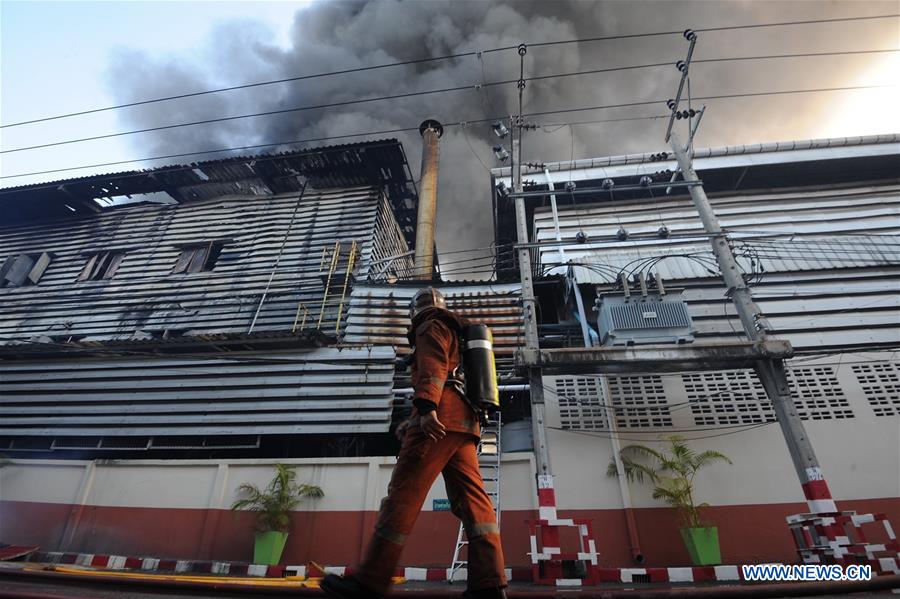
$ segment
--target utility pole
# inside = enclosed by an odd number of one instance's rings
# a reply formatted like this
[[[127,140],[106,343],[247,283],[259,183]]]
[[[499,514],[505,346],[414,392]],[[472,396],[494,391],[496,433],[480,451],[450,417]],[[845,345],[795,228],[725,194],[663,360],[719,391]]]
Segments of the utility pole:
[[[529,242],[528,227],[524,197],[515,196],[515,211],[520,275],[526,351],[536,353],[539,349],[536,302],[533,286],[533,274],[530,250],[527,246]],[[543,476],[552,483],[546,436],[544,391],[542,375],[540,367],[528,367],[528,373],[532,418],[534,451],[539,487]],[[520,56],[520,78],[518,82],[519,96],[519,113],[511,124],[512,140],[512,149],[510,158],[514,192],[519,193],[523,192],[521,165],[522,161],[522,136],[524,128],[522,113],[522,95],[525,87],[524,72],[524,59],[527,49],[524,44],[517,49]]]
[[[755,369],[772,404],[787,445],[811,513],[833,513],[837,510],[802,421],[796,411],[782,359],[763,358],[756,362]],[[771,327],[752,297],[750,288],[746,285],[730,246],[727,234],[723,231],[703,189],[702,185],[691,185],[688,189],[706,231],[711,237],[712,248],[717,262],[746,334],[752,341],[765,341]],[[677,135],[673,131],[669,141],[685,180],[692,183],[700,181],[693,168],[691,160]]]

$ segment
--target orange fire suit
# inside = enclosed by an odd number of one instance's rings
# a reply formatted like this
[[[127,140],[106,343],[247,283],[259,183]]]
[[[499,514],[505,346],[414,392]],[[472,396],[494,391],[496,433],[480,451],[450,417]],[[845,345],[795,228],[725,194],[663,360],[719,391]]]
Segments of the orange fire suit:
[[[499,530],[490,498],[485,492],[476,452],[480,429],[478,418],[460,394],[445,382],[460,361],[457,320],[450,312],[436,308],[427,308],[414,317],[410,339],[415,345],[412,379],[417,406],[422,401],[436,405],[438,418],[446,428],[446,437],[436,441],[428,438],[414,422],[405,434],[386,497],[382,502],[374,533],[359,570],[354,575],[358,581],[378,593],[386,593],[405,544],[429,490],[439,474],[443,476],[452,511],[464,524],[468,540],[468,589],[473,590],[507,587]]]

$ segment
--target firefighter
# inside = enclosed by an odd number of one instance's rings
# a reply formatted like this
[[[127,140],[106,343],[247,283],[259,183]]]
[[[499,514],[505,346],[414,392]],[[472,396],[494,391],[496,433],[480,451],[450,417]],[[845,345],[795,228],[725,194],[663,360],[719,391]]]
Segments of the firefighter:
[[[326,575],[320,587],[328,596],[344,599],[371,599],[384,596],[388,591],[403,548],[429,490],[440,472],[443,476],[452,511],[464,524],[468,540],[468,584],[462,597],[476,599],[504,599],[507,585],[499,531],[490,497],[486,494],[480,472],[476,450],[480,435],[480,417],[464,396],[464,387],[455,376],[461,361],[459,337],[464,323],[447,309],[443,295],[432,287],[416,292],[411,304],[411,326],[408,338],[413,347],[412,374],[414,410],[410,418],[399,427],[397,433],[402,445],[385,498],[382,503],[374,533],[358,570],[347,576]]]

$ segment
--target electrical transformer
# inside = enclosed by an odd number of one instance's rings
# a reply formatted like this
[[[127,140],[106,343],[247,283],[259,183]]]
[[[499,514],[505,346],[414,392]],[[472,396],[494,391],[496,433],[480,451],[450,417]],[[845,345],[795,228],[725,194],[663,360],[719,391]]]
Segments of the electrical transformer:
[[[649,286],[642,273],[638,273],[636,280],[636,289],[632,292],[628,280],[622,276],[623,292],[600,294],[596,302],[598,329],[602,345],[608,346],[623,345],[673,343],[688,343],[694,340],[692,322],[687,305],[682,298],[682,290],[667,290],[658,276],[654,277]]]

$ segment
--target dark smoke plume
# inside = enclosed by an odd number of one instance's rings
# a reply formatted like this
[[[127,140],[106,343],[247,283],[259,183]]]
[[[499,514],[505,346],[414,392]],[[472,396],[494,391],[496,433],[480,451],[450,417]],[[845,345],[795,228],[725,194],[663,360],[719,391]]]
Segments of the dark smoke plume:
[[[123,52],[111,65],[109,81],[118,101],[124,102],[221,86],[507,46],[577,38],[760,22],[896,13],[894,2],[540,1],[379,1],[319,2],[297,11],[287,51],[267,41],[265,29],[251,22],[235,22],[219,28],[211,41],[211,56],[201,64],[191,64],[179,57],[155,58]],[[517,109],[516,85],[475,89],[482,82],[517,78],[519,57],[512,51],[324,78],[157,104],[123,112],[123,127],[139,127],[463,85],[474,86],[467,91],[190,127],[140,136],[142,154],[170,153],[417,126],[426,117],[452,122],[513,114]],[[487,124],[448,128],[442,141],[437,241],[440,252],[479,247],[491,243],[488,167],[497,166],[490,148],[497,142]],[[664,120],[559,127],[565,122],[665,114],[664,103],[650,107],[552,115],[532,119],[540,127],[525,138],[524,161],[555,161],[663,149]],[[835,95],[782,97],[711,103],[697,144],[712,146],[815,137],[841,97]],[[691,71],[694,96],[767,90],[856,85],[871,56],[699,64]],[[860,49],[896,46],[895,20],[699,34],[696,58]],[[530,82],[525,91],[525,113],[673,97],[679,74],[675,66]],[[688,43],[678,35],[530,48],[526,58],[526,76],[683,59]],[[399,135],[417,177],[420,146],[418,133]]]

